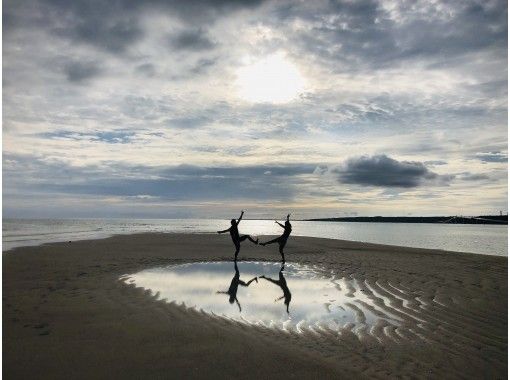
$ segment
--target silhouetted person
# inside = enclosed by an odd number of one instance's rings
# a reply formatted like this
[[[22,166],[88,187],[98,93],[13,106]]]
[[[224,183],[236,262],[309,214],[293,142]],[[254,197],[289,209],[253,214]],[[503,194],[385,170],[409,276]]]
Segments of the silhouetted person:
[[[291,233],[292,229],[292,227],[289,221],[290,215],[289,213],[287,216],[287,220],[285,221],[285,225],[283,225],[277,221],[274,222],[278,224],[278,225],[285,229],[281,236],[277,238],[264,243],[259,243],[263,246],[270,244],[277,243],[279,244],[279,251],[282,257],[282,262],[285,263],[285,259],[283,250]]]
[[[287,313],[289,313],[289,307],[291,300],[292,295],[287,285],[287,283],[283,275],[284,268],[284,264],[282,266],[279,273],[279,279],[278,281],[270,278],[265,277],[264,275],[259,277],[271,282],[277,285],[281,288],[283,292],[283,296],[280,297],[275,300],[275,302],[284,299],[284,303],[286,306]]]
[[[257,277],[255,277],[246,283],[240,279],[240,273],[236,262],[234,262],[235,270],[235,274],[232,280],[228,291],[217,291],[217,294],[229,294],[229,300],[230,304],[236,302],[239,308],[240,313],[241,311],[241,306],[237,298],[238,285],[241,285],[247,287],[254,281],[258,282]]]
[[[234,244],[236,248],[235,255],[235,259],[236,261],[240,250],[240,243],[245,240],[247,239],[253,243],[258,245],[258,237],[255,241],[251,236],[247,235],[239,236],[238,228],[237,227],[243,217],[244,211],[242,211],[240,216],[238,220],[232,219],[231,222],[231,227],[228,229],[220,231],[217,231],[219,235],[220,233],[230,232],[231,237]]]

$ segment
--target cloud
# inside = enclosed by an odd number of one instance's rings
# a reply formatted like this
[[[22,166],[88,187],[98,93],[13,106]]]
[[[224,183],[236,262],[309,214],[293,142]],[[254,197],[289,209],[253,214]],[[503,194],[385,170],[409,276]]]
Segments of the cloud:
[[[484,181],[492,179],[487,174],[479,173],[472,173],[466,172],[468,173],[464,173],[458,177],[460,180],[467,181]]]
[[[290,164],[281,166],[271,165],[256,165],[229,167],[202,167],[194,165],[182,165],[160,170],[165,175],[180,175],[197,176],[218,177],[255,178],[267,176],[268,174],[274,177],[288,177],[312,173],[315,167],[313,164]]]
[[[135,69],[135,71],[136,73],[144,75],[148,77],[152,77],[154,76],[156,72],[156,68],[154,64],[148,63],[143,63],[145,64],[138,65]]]
[[[200,22],[211,24],[218,18],[224,17],[240,9],[253,9],[259,6],[263,1],[257,0],[239,1],[229,0],[216,1],[212,0],[190,0],[185,2],[178,0],[149,0],[143,1],[121,0],[114,1],[88,0],[75,0],[71,1],[55,0],[42,0],[35,2],[28,0],[8,0],[3,3],[5,32],[9,32],[16,28],[31,24],[41,29],[49,29],[53,35],[69,40],[75,43],[84,43],[113,54],[123,54],[135,43],[141,40],[144,35],[144,30],[141,25],[140,16],[146,11],[155,11],[176,16],[186,23],[193,24]],[[197,32],[189,32],[180,36],[177,43],[184,48],[201,49],[208,47],[207,40]]]
[[[216,44],[209,39],[206,32],[201,29],[196,29],[194,30],[186,30],[179,33],[175,36],[170,36],[171,45],[174,49],[179,50],[198,51],[209,50],[214,48]]]
[[[481,161],[485,162],[498,163],[504,163],[508,161],[508,154],[503,152],[497,151],[494,152],[481,152],[476,154],[475,157]]]
[[[134,131],[121,130],[99,131],[93,132],[93,131],[84,133],[80,132],[60,130],[61,131],[50,132],[39,134],[39,136],[49,139],[58,139],[73,140],[77,141],[81,140],[90,141],[97,141],[104,142],[110,144],[116,144],[118,143],[125,144],[132,141],[136,134]]]
[[[467,72],[472,73],[497,61],[506,67],[507,27],[507,2],[502,0],[482,2],[476,0],[465,1],[460,5],[454,1],[416,2],[362,0],[358,1],[332,1],[305,3],[276,2],[264,25],[280,31],[277,35],[285,45],[292,46],[294,55],[310,65],[319,65],[339,74],[363,73],[373,76],[374,70],[381,71],[389,70],[395,73],[402,73],[416,65],[425,69],[422,78],[429,78],[431,71],[449,69],[458,74]],[[505,80],[503,76],[495,73],[481,80],[486,82]],[[482,64],[478,59],[482,55],[489,59]],[[267,42],[268,49],[271,43],[278,45],[276,39]]]
[[[428,161],[423,162],[424,165],[437,166],[447,165],[449,163],[443,160],[430,160]]]
[[[148,6],[154,5],[165,11],[169,11],[178,16],[184,22],[191,24],[203,23],[212,24],[219,18],[231,16],[234,12],[245,9],[254,10],[267,0],[245,0],[241,1],[237,0],[190,0],[186,1],[176,0],[148,0],[146,4]]]
[[[188,117],[180,117],[169,119],[165,122],[170,126],[178,128],[183,128],[185,129],[190,128],[195,128],[200,127],[205,125],[212,120],[207,117],[203,116],[192,116]]]
[[[43,182],[45,194],[53,194],[57,202],[62,191],[79,200],[83,192],[94,193],[148,195],[150,199],[192,196],[206,200],[206,189],[211,189],[211,199],[220,199],[221,186],[236,199],[240,194],[261,201],[295,199],[364,214],[352,204],[363,205],[384,215],[389,203],[380,199],[382,190],[405,207],[436,210],[440,203],[424,201],[432,185],[450,184],[449,192],[433,189],[447,209],[459,202],[473,210],[506,203],[507,183],[507,2],[499,0],[408,2],[379,0],[298,2],[294,1],[178,0],[7,0],[3,2],[4,19],[3,70],[4,154],[33,154],[31,165],[40,169],[7,172],[4,183],[13,194],[39,190],[34,181]],[[280,52],[297,68],[307,82],[307,93],[286,104],[252,104],[239,100],[234,80],[240,65]],[[339,147],[346,158],[366,152],[368,165],[377,169],[373,154],[385,152],[395,179],[366,179],[360,174],[361,160],[338,167]],[[472,191],[485,174],[488,161],[492,163],[484,194]],[[67,163],[46,167],[57,156]],[[365,187],[346,186],[341,177]],[[223,197],[219,207],[228,207],[232,202]],[[411,163],[396,160],[400,157],[414,157]],[[117,207],[131,210],[129,201]],[[455,181],[442,173],[456,173]],[[283,163],[300,163],[297,168]]]
[[[142,30],[136,23],[135,19],[130,18],[125,20],[118,20],[109,26],[105,19],[100,22],[96,22],[89,20],[84,23],[80,23],[72,29],[68,36],[72,39],[78,42],[85,42],[110,52],[115,53],[121,53],[129,46],[139,39],[143,34]],[[57,29],[56,33],[62,32]]]
[[[196,74],[200,74],[205,72],[216,63],[216,59],[201,59],[190,69],[191,73]]]
[[[316,166],[313,172],[314,174],[318,175],[322,175],[328,172],[328,167],[324,165],[319,165],[317,166]]]
[[[126,1],[92,1],[80,0],[68,2],[57,0],[46,0],[46,10],[45,15],[48,19],[49,25],[53,26],[51,30],[55,35],[68,39],[76,43],[84,43],[114,54],[120,54],[143,36],[143,31],[139,24],[138,18],[136,14],[136,6]]]
[[[338,179],[341,183],[354,184],[365,186],[411,188],[432,182],[446,184],[451,180],[451,176],[442,176],[430,171],[422,162],[406,161],[398,161],[385,155],[378,155],[374,156],[365,156],[348,159],[343,166],[335,168],[332,171],[338,175]]]
[[[77,61],[75,62],[71,62],[66,65],[65,70],[67,78],[70,82],[77,83],[81,83],[86,81],[99,75],[100,73],[100,69],[96,62],[81,62]]]
[[[274,200],[291,200],[295,195],[299,177],[311,173],[315,165],[302,164],[275,166],[267,165],[259,165],[231,167],[211,167],[192,165],[182,165],[162,167],[124,165],[111,162],[104,162],[100,165],[91,165],[80,167],[73,166],[57,160],[6,154],[4,158],[4,173],[6,180],[11,186],[15,183],[26,191],[35,191],[39,193],[53,193],[73,195],[90,195],[156,198],[170,200],[181,200],[204,201],[241,199],[262,200],[270,198]],[[112,136],[102,137],[111,141]],[[16,174],[22,172],[23,177]]]

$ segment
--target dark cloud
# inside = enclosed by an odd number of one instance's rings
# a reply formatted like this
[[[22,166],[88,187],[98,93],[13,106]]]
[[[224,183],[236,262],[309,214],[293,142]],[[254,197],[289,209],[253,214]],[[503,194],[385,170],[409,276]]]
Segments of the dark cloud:
[[[475,157],[481,161],[485,162],[498,163],[505,163],[508,161],[508,157],[507,153],[497,151],[495,152],[481,152],[476,154]]]
[[[395,187],[408,188],[417,187],[423,184],[432,182],[446,184],[451,180],[451,176],[442,176],[430,171],[422,162],[406,161],[398,161],[385,155],[378,155],[374,156],[364,156],[347,160],[343,166],[335,168],[332,171],[338,175],[340,183],[355,184],[366,186]]]
[[[191,25],[196,25],[200,23],[205,24],[211,24],[219,18],[231,16],[232,13],[243,9],[255,9],[267,0],[245,0],[241,1],[237,0],[190,0],[186,1],[176,0],[149,0],[144,4],[148,6],[155,5],[164,11],[171,12],[171,14],[176,15],[183,21]]]
[[[131,45],[143,36],[143,32],[139,24],[137,12],[137,2],[128,0],[121,1],[81,0],[74,1],[54,0],[42,0],[41,5],[41,12],[48,22],[51,32],[56,36],[68,39],[76,43],[85,43],[115,54],[122,53]]]
[[[174,16],[180,17],[182,21],[191,24],[199,22],[206,22],[210,24],[218,18],[226,16],[240,9],[258,7],[263,1],[257,0],[240,1],[228,0],[219,1],[191,0],[187,1],[173,0],[149,0],[145,1],[127,0],[106,1],[102,0],[41,0],[36,2],[29,0],[8,0],[3,3],[3,19],[8,33],[11,29],[31,25],[50,32],[56,36],[70,40],[76,43],[86,43],[108,52],[116,54],[122,54],[143,36],[144,32],[140,24],[140,15],[146,10],[154,10],[164,12]],[[177,47],[199,50],[209,48],[211,42],[199,31],[185,33],[177,37]]]
[[[279,166],[261,165],[230,167],[201,167],[193,165],[182,165],[161,170],[160,173],[163,175],[181,175],[196,176],[219,177],[238,177],[255,178],[269,175],[273,176],[273,179],[277,177],[286,177],[313,173],[316,166],[312,164],[298,164],[294,165],[285,165]]]
[[[508,83],[506,79],[486,82],[475,84],[466,84],[465,86],[468,91],[477,91],[480,95],[489,97],[502,96],[507,96]]]
[[[423,163],[424,165],[439,166],[446,165],[449,163],[443,160],[430,160],[428,161],[424,161]]]
[[[84,42],[114,53],[122,53],[129,46],[139,39],[143,34],[141,29],[134,18],[129,18],[125,20],[118,20],[109,25],[106,20],[96,21],[88,20],[75,26],[69,33],[68,36],[78,42]],[[65,30],[56,29],[55,33],[66,33]]]
[[[287,2],[279,5],[272,21],[276,24],[284,22],[289,23],[295,21],[310,25],[312,30],[305,28],[289,35],[289,40],[307,53],[331,64],[343,71],[348,67],[352,70],[383,68],[409,60],[426,60],[430,62],[443,63],[457,57],[462,57],[467,53],[495,48],[502,58],[506,57],[507,33],[507,2],[502,0],[491,2],[466,1],[461,4],[454,1],[444,1],[439,5],[423,2],[411,6],[405,2],[393,4],[393,12],[388,12],[379,1],[369,0],[358,1],[333,1],[324,6],[307,7],[303,4],[289,6]]]
[[[201,29],[197,29],[193,30],[186,30],[181,32],[174,36],[170,36],[171,47],[177,50],[199,51],[212,49],[215,47],[215,43],[209,39],[206,32]]]
[[[155,75],[156,71],[155,65],[154,65],[150,63],[146,63],[144,64],[138,65],[135,69],[135,71],[136,73],[144,75],[148,77],[152,77]]]
[[[168,200],[192,200],[196,201],[205,200],[252,199],[256,200],[267,199],[276,199],[283,200],[290,199],[293,194],[292,189],[275,182],[267,182],[245,178],[239,179],[216,177],[201,177],[197,178],[161,179],[130,179],[126,178],[118,179],[105,178],[101,179],[93,179],[85,183],[53,184],[49,183],[39,184],[40,188],[45,191],[75,194],[105,195],[116,196],[128,196],[147,195]]]
[[[458,177],[460,180],[467,181],[483,181],[492,179],[486,174],[480,173],[470,173],[466,172],[468,173],[463,173]]]
[[[209,68],[213,66],[216,62],[216,60],[214,59],[201,59],[195,64],[196,65],[190,69],[191,73],[196,74],[201,74],[207,72]]]
[[[191,165],[183,165],[167,167],[133,166],[107,162],[97,166],[74,167],[59,161],[50,161],[40,157],[23,156],[4,154],[4,167],[5,183],[11,185],[16,182],[19,189],[34,189],[34,182],[38,183],[35,188],[37,192],[77,195],[130,196],[150,196],[170,200],[226,200],[230,199],[279,200],[290,200],[294,195],[296,181],[300,175],[311,173],[316,165],[299,165],[273,166],[269,165],[234,167],[203,167]],[[18,176],[21,171],[24,175]]]
[[[409,59],[434,58],[432,64],[442,64],[470,52],[496,48],[502,58],[507,44],[507,2],[502,0],[487,2],[469,1],[459,2],[444,0],[440,5],[423,3],[412,6],[396,3],[391,13],[377,0],[344,1],[340,0],[313,4],[304,2],[276,2],[272,4],[268,13],[261,16],[266,24],[278,29],[297,23],[310,26],[288,34],[289,43],[320,59],[336,63],[335,67],[345,69],[345,65],[361,68],[383,67]],[[9,29],[17,26],[36,25],[39,29],[49,28],[55,35],[81,43],[87,43],[113,53],[121,53],[145,35],[138,18],[146,10],[155,10],[179,17],[187,25],[210,25],[220,18],[231,16],[232,12],[242,9],[255,9],[265,2],[260,0],[243,1],[185,0],[148,0],[144,1],[126,0],[109,1],[93,0],[43,0],[36,2],[26,0],[14,1],[4,1],[4,27]],[[210,50],[214,45],[204,30],[196,27],[171,37],[173,48],[187,50]]]
[[[100,73],[100,69],[97,63],[93,62],[83,62],[77,61],[68,63],[65,67],[65,71],[67,78],[70,82],[76,83],[80,83],[85,82],[99,75]]]
[[[62,131],[58,131],[40,134],[37,136],[49,139],[61,139],[74,140],[99,141],[111,144],[117,144],[119,143],[124,144],[132,141],[136,134],[134,131],[122,130],[117,130],[89,132],[79,132],[60,130]]]
[[[328,169],[328,167],[324,165],[319,165],[317,166],[316,166],[313,172],[315,174],[321,175],[327,173]]]

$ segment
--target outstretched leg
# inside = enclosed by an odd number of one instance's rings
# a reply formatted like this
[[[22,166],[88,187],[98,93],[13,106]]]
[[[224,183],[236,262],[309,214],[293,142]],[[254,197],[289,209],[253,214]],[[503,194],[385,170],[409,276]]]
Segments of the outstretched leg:
[[[278,238],[280,237],[276,238],[267,242],[263,243],[260,243],[260,245],[264,246],[266,245],[275,243],[280,242],[280,238]]]
[[[254,281],[256,281],[258,284],[258,280],[257,277],[254,277],[254,278],[250,280],[246,283],[245,282],[241,280],[239,281],[239,285],[241,285],[247,287]]]
[[[257,240],[254,240],[251,236],[247,235],[242,235],[244,236],[241,236],[239,240],[242,242],[243,241],[247,239],[253,243],[256,244],[258,244],[258,237]]]

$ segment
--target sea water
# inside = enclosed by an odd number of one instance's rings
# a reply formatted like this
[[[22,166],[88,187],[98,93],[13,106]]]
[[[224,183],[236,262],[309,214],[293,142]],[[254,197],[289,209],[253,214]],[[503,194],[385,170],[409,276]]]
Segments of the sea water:
[[[346,222],[291,221],[293,227],[292,236],[304,236],[345,240],[412,247],[436,249],[494,255],[507,256],[508,229],[506,225],[477,225],[417,223],[368,223]],[[127,234],[145,232],[185,233],[213,233],[218,230],[230,227],[230,220],[211,219],[3,219],[3,251],[20,246],[37,245],[50,242],[102,238],[118,234]],[[240,232],[252,235],[279,235],[283,230],[271,220],[243,220],[239,226]]]

